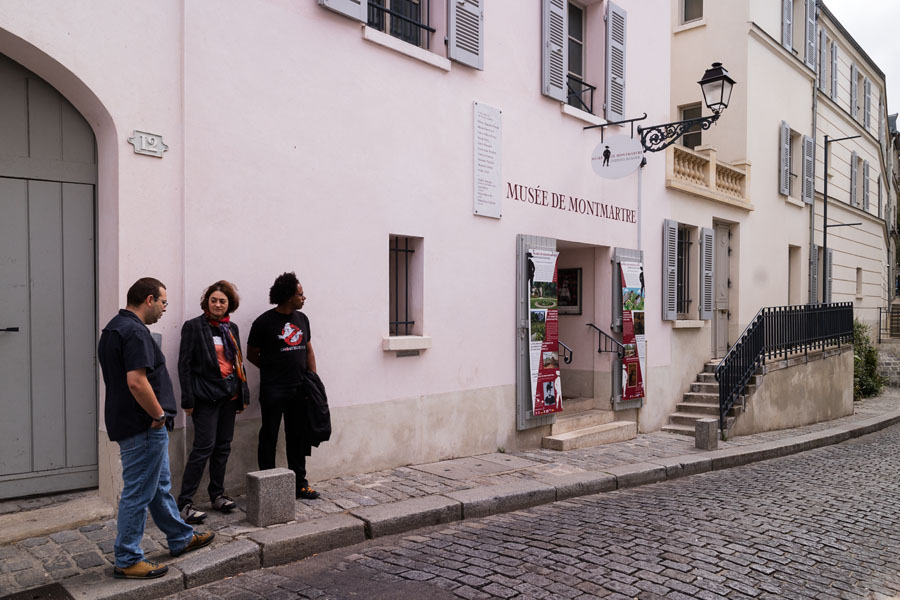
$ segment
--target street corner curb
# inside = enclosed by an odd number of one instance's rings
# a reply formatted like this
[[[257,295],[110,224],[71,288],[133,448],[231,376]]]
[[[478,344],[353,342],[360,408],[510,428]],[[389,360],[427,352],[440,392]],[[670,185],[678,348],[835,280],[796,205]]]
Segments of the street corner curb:
[[[248,537],[259,545],[261,549],[262,567],[275,566],[302,559],[315,554],[360,543],[366,540],[364,521],[349,515],[339,514],[303,522],[269,528],[251,533]]]
[[[260,549],[257,544],[249,540],[237,540],[213,548],[206,552],[198,553],[178,561],[177,567],[183,574],[185,588],[192,588],[243,572],[260,568]]]
[[[112,574],[112,567],[104,571],[104,578],[100,580],[93,577],[83,579],[77,578],[73,581],[63,582],[63,586],[75,600],[152,600],[158,598],[163,598],[185,590],[183,573],[170,565],[168,573],[163,577],[157,579],[143,580],[113,579]]]
[[[612,491],[616,489],[616,478],[609,474],[591,471],[585,471],[561,475],[556,475],[544,477],[538,480],[541,483],[552,486],[556,489],[556,497],[557,501],[583,496]]]
[[[460,520],[462,516],[462,506],[459,501],[437,495],[432,495],[392,503],[354,509],[348,512],[365,523],[365,533],[368,538],[381,537],[406,532],[418,528]]]
[[[665,466],[646,462],[637,463],[622,465],[605,469],[604,472],[616,476],[617,489],[632,487],[660,482],[665,480],[667,476],[667,470]]]
[[[679,456],[654,459],[647,461],[650,464],[657,465],[665,467],[666,475],[666,479],[675,479],[680,477],[693,475],[708,472],[712,470],[712,460],[706,455],[688,454]]]
[[[863,420],[848,426],[850,437],[857,437],[875,432],[900,422],[900,411],[894,411],[871,418]]]
[[[478,518],[504,512],[508,512],[554,502],[556,498],[557,491],[555,487],[536,481],[525,480],[489,486],[484,486],[448,493],[443,495],[462,503],[462,515],[464,519]]]

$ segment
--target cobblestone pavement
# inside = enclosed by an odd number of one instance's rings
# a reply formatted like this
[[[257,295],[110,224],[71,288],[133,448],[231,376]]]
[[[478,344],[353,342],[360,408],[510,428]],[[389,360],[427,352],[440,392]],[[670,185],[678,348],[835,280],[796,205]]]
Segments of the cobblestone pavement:
[[[895,504],[900,491],[900,429],[899,425],[846,443],[742,467],[568,501],[368,542],[280,567],[260,570],[170,596],[177,600],[317,598],[411,598],[629,599],[710,600],[857,599],[896,598],[900,592],[900,521]]]
[[[564,452],[539,449],[505,455],[530,461],[528,467],[464,480],[454,480],[410,467],[404,467],[349,477],[336,478],[315,483],[323,499],[296,502],[296,521],[306,521],[361,506],[368,506],[521,479],[533,479],[550,474],[563,474],[588,470],[592,471],[695,452],[692,438],[661,432],[640,435],[629,441]],[[112,550],[116,532],[114,519],[0,546],[0,596],[79,575],[100,579],[110,577],[113,563]],[[739,437],[719,444],[720,448],[736,447],[792,437],[866,419],[900,409],[900,390],[888,389],[883,395],[857,403],[853,416],[799,428]],[[216,546],[258,529],[247,522],[242,508],[226,516],[211,510],[207,504],[199,503],[197,507],[210,513],[206,523],[197,529],[217,531]],[[0,514],[20,512],[80,497],[85,493],[0,502]],[[143,546],[148,559],[178,565],[168,555],[164,536],[150,520]],[[234,499],[243,507],[243,499],[239,496]]]

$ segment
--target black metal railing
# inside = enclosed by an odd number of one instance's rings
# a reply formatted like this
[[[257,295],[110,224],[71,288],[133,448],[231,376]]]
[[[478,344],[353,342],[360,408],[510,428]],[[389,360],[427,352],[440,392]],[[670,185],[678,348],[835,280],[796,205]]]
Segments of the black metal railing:
[[[892,305],[892,306],[879,309],[879,318],[878,341],[880,344],[882,340],[889,338],[895,338],[900,337],[900,305]]]
[[[410,335],[411,328],[415,325],[415,321],[410,318],[410,259],[415,250],[410,247],[410,237],[392,236],[389,241],[389,277],[390,281],[389,304],[389,331],[391,336]]]
[[[573,350],[564,343],[562,341],[558,341],[559,346],[562,348],[563,358],[563,362],[566,364],[571,364],[574,354]]]
[[[625,352],[625,346],[616,340],[592,323],[588,323],[587,326],[592,328],[599,333],[598,348],[597,353],[610,352],[615,351],[619,359],[624,358]]]
[[[567,79],[568,96],[567,103],[571,106],[587,112],[593,114],[593,103],[595,87],[576,77],[569,75]]]
[[[368,26],[383,32],[388,33],[392,36],[417,46],[430,49],[430,37],[427,33],[433,33],[437,30],[430,26],[430,0],[368,0]],[[385,26],[389,20],[390,27]]]
[[[853,329],[853,303],[846,303],[766,307],[760,310],[716,368],[715,377],[719,384],[719,400],[720,428],[724,433],[727,415],[751,378],[768,358],[786,357],[790,354],[824,348],[831,345],[851,342]]]

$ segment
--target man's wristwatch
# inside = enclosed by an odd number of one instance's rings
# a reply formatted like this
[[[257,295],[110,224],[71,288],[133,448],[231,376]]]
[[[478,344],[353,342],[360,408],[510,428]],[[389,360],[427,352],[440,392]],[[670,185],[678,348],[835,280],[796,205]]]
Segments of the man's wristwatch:
[[[160,417],[156,418],[153,419],[154,422],[164,422],[166,419],[166,415],[164,412]]]

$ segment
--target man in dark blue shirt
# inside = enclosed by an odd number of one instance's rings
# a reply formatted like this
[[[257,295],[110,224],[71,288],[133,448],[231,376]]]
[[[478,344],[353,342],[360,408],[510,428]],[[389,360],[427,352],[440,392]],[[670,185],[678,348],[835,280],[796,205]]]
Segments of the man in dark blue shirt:
[[[167,308],[166,287],[155,278],[141,278],[128,291],[126,308],[119,311],[103,330],[99,342],[98,355],[106,387],[105,422],[109,439],[119,443],[123,474],[123,487],[118,509],[114,577],[142,579],[164,576],[169,567],[145,560],[141,546],[148,507],[156,525],[166,534],[171,556],[177,556],[212,543],[215,533],[197,533],[181,519],[175,501],[170,492],[171,482],[168,458],[168,432],[172,429],[176,406],[171,380],[166,368],[165,358],[146,326],[158,321]]]

